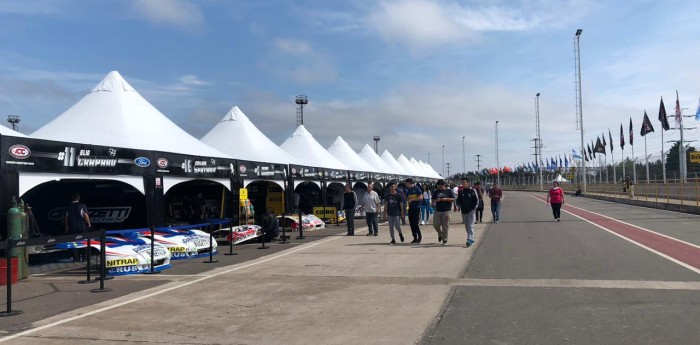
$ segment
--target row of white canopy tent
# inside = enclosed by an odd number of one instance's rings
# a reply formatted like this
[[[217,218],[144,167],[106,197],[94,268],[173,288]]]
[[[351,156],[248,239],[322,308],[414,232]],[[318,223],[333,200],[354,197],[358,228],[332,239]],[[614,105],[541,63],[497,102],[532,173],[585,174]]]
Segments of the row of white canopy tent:
[[[190,135],[175,124],[143,98],[117,71],[112,71],[88,94],[66,111],[33,133],[33,138],[136,149],[178,153],[201,156],[228,158],[258,162],[299,165],[342,170],[351,170],[429,178],[441,178],[429,164],[401,155],[395,160],[390,152],[384,151],[381,157],[367,145],[357,154],[340,136],[327,150],[316,141],[302,124],[279,147],[260,131],[236,105],[200,140]],[[142,185],[142,181],[134,180],[126,183]],[[22,136],[17,131],[7,135]]]

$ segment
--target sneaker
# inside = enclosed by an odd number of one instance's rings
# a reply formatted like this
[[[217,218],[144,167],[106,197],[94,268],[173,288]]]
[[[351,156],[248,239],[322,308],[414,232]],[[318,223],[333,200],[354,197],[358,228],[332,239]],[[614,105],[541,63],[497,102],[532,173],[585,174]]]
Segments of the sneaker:
[[[438,242],[442,242],[442,237],[439,236],[438,238]]]
[[[403,244],[404,240],[404,237],[402,233],[399,233],[400,240]]]
[[[466,243],[466,246],[469,247],[473,244],[474,244],[475,241],[471,239],[468,239]]]
[[[394,245],[396,243],[395,240],[393,240],[388,244],[390,245]]]

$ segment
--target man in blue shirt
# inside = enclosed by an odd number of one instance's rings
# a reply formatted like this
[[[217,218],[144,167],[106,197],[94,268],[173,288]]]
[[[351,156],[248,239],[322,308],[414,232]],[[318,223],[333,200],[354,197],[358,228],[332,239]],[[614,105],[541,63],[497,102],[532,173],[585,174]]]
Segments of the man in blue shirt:
[[[406,189],[405,190],[406,198],[408,202],[408,216],[411,230],[414,240],[410,243],[420,243],[422,239],[422,236],[419,225],[421,205],[423,198],[423,191],[415,185],[413,179],[409,178],[405,180]]]

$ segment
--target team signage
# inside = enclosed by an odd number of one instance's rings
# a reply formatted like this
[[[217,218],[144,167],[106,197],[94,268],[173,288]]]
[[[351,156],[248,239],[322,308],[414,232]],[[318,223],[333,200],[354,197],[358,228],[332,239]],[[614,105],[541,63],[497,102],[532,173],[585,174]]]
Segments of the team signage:
[[[323,170],[320,168],[295,165],[290,165],[290,174],[294,179],[301,180],[299,179],[308,180],[320,180],[324,178]]]
[[[287,170],[285,164],[278,164],[257,162],[245,161],[241,161],[237,161],[238,177],[246,179],[258,179],[281,180],[285,180],[287,177]]]
[[[156,163],[155,172],[166,176],[212,177],[218,177],[229,178],[235,173],[236,165],[235,160],[229,159],[184,155],[180,154],[163,152],[153,152],[152,154]],[[142,164],[151,163],[142,160]]]
[[[141,175],[151,172],[150,153],[145,151],[115,147],[63,142],[6,136],[2,136],[0,140],[0,146],[2,161],[1,166],[4,171],[42,172],[49,171],[61,173],[114,174]]]

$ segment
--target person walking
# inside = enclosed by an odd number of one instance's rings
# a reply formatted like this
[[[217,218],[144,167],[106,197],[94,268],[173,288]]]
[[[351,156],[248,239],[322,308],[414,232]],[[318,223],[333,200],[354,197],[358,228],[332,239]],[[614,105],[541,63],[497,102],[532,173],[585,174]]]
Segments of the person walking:
[[[377,193],[373,189],[372,184],[368,184],[367,192],[363,198],[362,205],[365,211],[366,216],[366,220],[368,227],[368,232],[367,236],[372,236],[370,235],[378,236],[378,225],[377,212],[379,208],[380,202],[381,202]]]
[[[433,224],[434,228],[438,234],[438,242],[442,242],[443,245],[447,245],[450,219],[449,215],[453,204],[455,201],[455,196],[452,190],[446,187],[446,182],[441,179],[437,181],[437,189],[432,193],[433,197],[433,202],[435,206],[435,209],[433,217]]]
[[[459,204],[463,221],[467,234],[466,246],[469,247],[475,243],[474,236],[474,229],[473,229],[475,221],[476,210],[479,204],[480,197],[478,191],[470,186],[470,180],[467,178],[462,178],[461,182],[462,188],[459,192],[456,203]]]
[[[494,182],[492,187],[489,192],[489,196],[491,201],[491,210],[494,222],[498,224],[500,219],[500,215],[501,203],[503,198],[502,191],[499,186],[497,182]]]
[[[405,188],[406,197],[408,204],[408,213],[409,223],[414,240],[410,243],[420,243],[422,240],[422,236],[419,224],[421,204],[423,197],[423,193],[421,189],[415,185],[413,179],[409,178],[405,180],[406,190]]]
[[[357,204],[357,197],[356,193],[352,190],[350,182],[345,185],[345,190],[343,194],[343,198],[341,202],[341,209],[345,212],[345,216],[347,229],[347,236],[354,236],[354,222],[355,208]]]
[[[430,190],[426,187],[428,186],[424,186],[423,191],[423,199],[421,203],[421,225],[425,225],[429,223],[430,210],[431,206],[431,200],[432,196]]]
[[[399,235],[400,241],[404,243],[404,237],[402,233],[400,225],[401,223],[401,217],[405,215],[405,205],[403,196],[397,192],[397,185],[392,182],[389,185],[390,192],[385,196],[385,209],[384,207],[385,217],[388,219],[389,231],[391,239],[390,245],[394,245],[396,242],[395,240],[394,229],[396,229]]]
[[[65,234],[79,234],[87,232],[91,227],[91,222],[86,205],[80,202],[80,194],[76,191],[71,194],[71,203],[68,207],[64,218]],[[73,261],[83,261],[83,255],[79,250],[74,248],[72,251]]]
[[[548,192],[547,197],[547,204],[551,206],[555,222],[560,222],[561,207],[564,202],[564,192],[560,187],[558,182],[554,181],[553,186]]]
[[[484,201],[483,199],[484,195],[484,191],[479,180],[474,184],[473,188],[478,192],[479,200],[479,202],[476,211],[475,219],[475,223],[482,223],[483,221]]]

